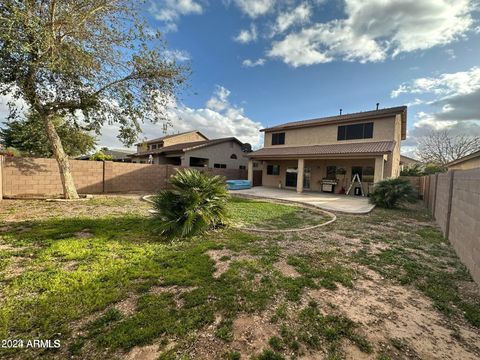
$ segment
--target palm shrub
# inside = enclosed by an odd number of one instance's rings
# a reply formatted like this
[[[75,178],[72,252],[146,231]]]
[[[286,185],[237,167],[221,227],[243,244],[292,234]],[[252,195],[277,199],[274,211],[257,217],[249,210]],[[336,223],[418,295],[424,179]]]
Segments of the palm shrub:
[[[153,199],[155,209],[161,224],[160,227],[161,233],[170,237],[185,237],[195,235],[225,223],[227,216],[227,210],[226,206],[229,198],[225,182],[223,177],[200,172],[194,169],[184,169],[179,171],[169,179],[173,189],[160,191]]]
[[[405,179],[396,178],[394,179],[389,179],[381,181],[376,184],[372,193],[370,193],[370,202],[380,207],[387,208],[395,208],[400,204],[406,202],[415,202],[416,198],[414,190],[409,181]]]

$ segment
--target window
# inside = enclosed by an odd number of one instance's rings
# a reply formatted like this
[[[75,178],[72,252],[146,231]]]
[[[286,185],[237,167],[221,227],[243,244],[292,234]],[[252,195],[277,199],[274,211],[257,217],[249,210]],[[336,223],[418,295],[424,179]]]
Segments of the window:
[[[237,155],[236,154],[232,154],[230,157],[230,159],[237,159]]]
[[[338,126],[337,141],[347,140],[351,140],[362,139],[373,138],[373,122],[365,123],[348,125],[344,125]]]
[[[337,167],[335,166],[327,166],[327,171],[326,178],[328,179],[335,180],[336,178]]]
[[[351,172],[352,179],[353,181],[353,177],[357,174],[359,175],[360,180],[362,180],[363,174],[363,168],[360,166],[353,166],[352,169],[352,174]]]
[[[224,164],[214,163],[214,168],[226,168],[226,164]]]
[[[280,166],[278,165],[267,165],[267,175],[279,175],[280,173]]]
[[[355,166],[353,167],[352,168],[352,180],[354,176],[354,175],[358,173],[361,181],[366,182],[373,182],[374,176],[374,167],[370,166],[365,166],[363,167],[359,166]]]
[[[245,170],[246,168],[246,166],[242,165],[240,165],[239,168],[241,170]]]
[[[152,146],[151,144],[151,149],[154,150],[152,149],[157,149],[157,144],[153,144]]]
[[[272,145],[281,145],[285,144],[285,133],[283,132],[281,133],[272,133]]]
[[[259,163],[257,162],[253,162],[253,168],[258,168],[259,167]]]

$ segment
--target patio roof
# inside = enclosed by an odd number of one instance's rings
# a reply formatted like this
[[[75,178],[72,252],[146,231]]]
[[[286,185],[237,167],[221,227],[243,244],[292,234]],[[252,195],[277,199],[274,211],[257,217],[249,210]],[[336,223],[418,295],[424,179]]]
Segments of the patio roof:
[[[263,148],[257,151],[248,154],[248,157],[255,159],[274,158],[297,158],[301,157],[310,158],[341,156],[362,156],[367,155],[376,156],[392,152],[395,145],[395,141],[381,141],[379,142],[353,143],[349,144],[312,145],[308,146],[284,147],[271,147]]]

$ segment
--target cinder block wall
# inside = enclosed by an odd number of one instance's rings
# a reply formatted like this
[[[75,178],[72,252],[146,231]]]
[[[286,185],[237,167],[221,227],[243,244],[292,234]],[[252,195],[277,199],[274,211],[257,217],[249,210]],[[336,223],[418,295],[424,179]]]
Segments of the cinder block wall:
[[[4,164],[3,170],[4,178],[4,196],[49,196],[63,193],[58,165],[55,159],[33,158],[6,158]],[[103,188],[103,162],[71,160],[72,174],[74,178],[75,184],[79,193],[101,193]]]
[[[439,174],[437,178],[437,190],[436,197],[434,205],[435,205],[435,218],[438,224],[441,228],[445,235],[447,230],[448,214],[449,190],[449,175],[445,174]]]
[[[453,189],[449,231],[448,236],[457,253],[467,267],[478,284],[480,284],[480,168],[471,170],[455,171],[453,182]]]
[[[475,281],[480,285],[480,168],[469,170],[457,170],[444,174],[432,175],[425,178],[424,197],[424,201],[426,205],[432,212],[445,237],[449,239],[461,260],[466,265]]]
[[[75,184],[79,193],[84,194],[143,192],[154,192],[168,187],[168,180],[178,167],[170,165],[144,164],[71,160],[70,162]],[[3,165],[3,179],[0,171],[0,181],[3,185],[3,193],[4,197],[57,196],[63,193],[58,165],[55,159],[33,158],[6,158]],[[238,169],[199,169],[224,176],[228,179],[247,179],[247,171]],[[0,195],[2,192],[2,187],[0,187]]]
[[[143,164],[127,163],[105,162],[105,187],[104,192],[109,193],[143,192],[154,192],[167,187],[167,172],[168,165]]]

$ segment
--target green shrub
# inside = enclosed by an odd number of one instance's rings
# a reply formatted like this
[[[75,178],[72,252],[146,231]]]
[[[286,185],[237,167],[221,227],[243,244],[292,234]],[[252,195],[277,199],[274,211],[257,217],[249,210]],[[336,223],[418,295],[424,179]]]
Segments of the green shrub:
[[[408,180],[398,178],[393,179],[389,179],[381,181],[375,185],[374,190],[370,195],[370,202],[380,207],[387,208],[393,208],[404,202],[415,202],[416,198],[414,190]]]
[[[158,195],[153,198],[154,206],[161,224],[160,229],[162,234],[173,237],[185,237],[195,235],[225,223],[227,212],[226,206],[229,197],[224,179],[223,177],[203,173],[197,170],[185,169],[179,171],[169,179],[173,189],[160,191]]]

